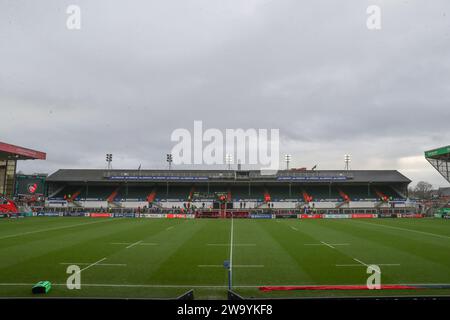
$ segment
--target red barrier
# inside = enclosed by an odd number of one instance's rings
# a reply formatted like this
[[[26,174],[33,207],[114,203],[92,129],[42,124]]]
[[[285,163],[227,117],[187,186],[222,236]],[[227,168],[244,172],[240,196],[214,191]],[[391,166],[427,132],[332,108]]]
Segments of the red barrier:
[[[312,285],[310,286],[265,286],[259,287],[259,290],[264,292],[277,291],[305,290],[370,290],[366,285]],[[380,290],[414,290],[423,289],[423,288],[407,285],[381,285]]]
[[[422,218],[425,217],[421,214],[397,214],[397,217],[400,218]]]
[[[186,218],[186,214],[167,214],[166,217],[170,219],[181,219]]]
[[[318,219],[322,218],[322,215],[318,214],[314,214],[310,215],[306,214],[300,214],[299,216],[298,214],[298,218],[305,219]]]
[[[112,214],[108,213],[90,213],[90,217],[97,218],[108,218],[112,216]]]

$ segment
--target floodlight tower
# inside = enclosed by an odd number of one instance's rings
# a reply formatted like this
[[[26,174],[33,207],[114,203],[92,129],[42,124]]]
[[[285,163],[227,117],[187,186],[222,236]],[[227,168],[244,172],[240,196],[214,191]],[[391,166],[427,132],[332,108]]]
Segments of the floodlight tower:
[[[166,157],[166,161],[168,162],[169,170],[171,170],[172,162],[173,162],[173,158],[172,154],[167,154]]]
[[[286,166],[286,170],[289,170],[289,164],[291,160],[292,156],[289,154],[285,154],[284,158],[285,157]]]
[[[348,171],[349,169],[349,164],[351,161],[351,155],[347,154],[344,156],[345,166],[345,170]]]
[[[106,153],[106,161],[108,165],[107,166],[109,171],[111,168],[112,158],[112,154],[108,153],[107,155]]]

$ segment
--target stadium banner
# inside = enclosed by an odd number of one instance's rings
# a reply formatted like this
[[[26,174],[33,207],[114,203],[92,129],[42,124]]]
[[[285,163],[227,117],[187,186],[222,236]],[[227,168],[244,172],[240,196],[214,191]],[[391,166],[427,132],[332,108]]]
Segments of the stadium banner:
[[[250,218],[255,219],[272,219],[272,214],[250,214]]]
[[[142,218],[166,218],[166,214],[151,214],[145,213],[147,214],[138,214],[137,217]]]
[[[277,177],[277,180],[282,181],[343,181],[349,179],[345,176],[280,176],[282,177]]]
[[[0,213],[0,218],[8,218],[8,214],[4,213]]]
[[[326,219],[347,219],[351,218],[351,215],[347,214],[324,214],[322,217]]]
[[[83,212],[64,212],[63,215],[64,216],[74,217],[78,217],[85,216],[85,213]]]
[[[112,217],[112,214],[108,213],[90,213],[90,217],[95,218],[108,218]]]
[[[293,218],[297,218],[297,214],[277,214],[276,213],[275,218],[278,219]]]
[[[135,218],[135,214],[133,213],[114,213],[113,216],[115,218]]]
[[[378,215],[376,214],[366,214],[360,213],[362,214],[353,214],[352,213],[351,218],[355,219],[364,218],[378,218]]]
[[[397,217],[400,218],[423,218],[423,215],[421,214],[397,214]]]
[[[64,216],[63,215],[63,213],[53,212],[38,212],[37,211],[36,216],[54,217]]]
[[[171,219],[184,219],[186,218],[186,214],[168,214],[167,213],[166,218]]]
[[[322,217],[322,215],[320,214],[310,214],[312,215],[304,214],[299,214],[296,216],[300,219],[321,219]]]
[[[378,214],[378,218],[397,218],[397,215],[395,214],[386,213],[382,214]]]
[[[108,178],[111,180],[149,180],[154,181],[152,180],[163,181],[204,181],[210,179],[206,176],[112,176]]]
[[[443,218],[446,219],[450,219],[450,215],[444,215]]]

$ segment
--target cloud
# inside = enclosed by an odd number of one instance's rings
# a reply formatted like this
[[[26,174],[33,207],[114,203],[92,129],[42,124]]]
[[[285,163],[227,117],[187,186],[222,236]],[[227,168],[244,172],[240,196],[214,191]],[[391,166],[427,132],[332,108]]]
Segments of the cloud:
[[[104,167],[104,153],[115,153],[115,167],[165,167],[164,155],[173,147],[169,134],[177,128],[192,128],[194,120],[201,120],[209,128],[279,128],[281,137],[281,152],[293,154],[295,165],[334,169],[343,167],[343,154],[352,153],[352,167],[362,169],[399,169],[415,181],[419,178],[443,186],[443,179],[425,161],[413,160],[422,158],[424,150],[448,144],[450,133],[446,128],[450,117],[450,61],[447,56],[450,49],[450,3],[446,1],[346,1],[318,0],[308,4],[292,0],[252,0],[134,1],[126,4],[122,1],[44,1],[30,3],[24,0],[4,1],[0,5],[0,41],[4,44],[0,53],[0,104],[4,121],[0,130],[2,140],[43,150],[49,154],[46,162],[23,162],[19,168],[28,171],[52,171],[62,167]],[[366,7],[372,4],[380,5],[382,12],[382,30],[369,32],[366,27]],[[82,14],[82,30],[67,31],[65,9],[70,4],[79,4]]]

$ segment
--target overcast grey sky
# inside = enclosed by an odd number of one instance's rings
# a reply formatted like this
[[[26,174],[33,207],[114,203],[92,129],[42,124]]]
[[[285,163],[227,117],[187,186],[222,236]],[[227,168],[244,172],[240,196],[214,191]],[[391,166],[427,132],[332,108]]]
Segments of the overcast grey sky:
[[[105,153],[114,153],[114,168],[164,168],[166,154],[174,145],[169,136],[175,128],[193,129],[193,120],[202,120],[206,128],[280,128],[281,152],[293,154],[293,166],[310,167],[318,163],[318,169],[342,169],[344,154],[352,154],[352,169],[397,169],[415,181],[426,180],[437,186],[449,185],[424,159],[422,151],[450,144],[450,0],[381,1],[377,0],[313,0],[186,0],[132,1],[94,0],[48,1],[0,0],[0,101],[1,115],[0,140],[48,152],[48,160],[22,162],[18,169],[28,172],[52,172],[60,168],[104,168]],[[79,5],[81,9],[81,30],[66,29],[67,5]],[[368,30],[366,9],[370,5],[380,5],[382,30]]]

